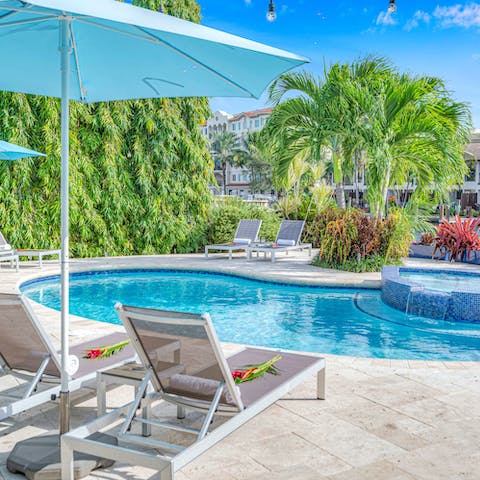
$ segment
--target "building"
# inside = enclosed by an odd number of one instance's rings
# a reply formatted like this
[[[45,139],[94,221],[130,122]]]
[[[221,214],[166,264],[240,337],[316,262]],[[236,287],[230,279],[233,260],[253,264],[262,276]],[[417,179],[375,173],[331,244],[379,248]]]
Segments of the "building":
[[[217,111],[203,124],[201,128],[203,135],[212,140],[217,132],[222,131],[229,131],[236,134],[240,143],[243,138],[248,132],[259,131],[263,128],[272,111],[271,107],[264,109],[239,113],[234,115],[221,111]],[[226,174],[226,191],[227,195],[238,196],[243,198],[247,198],[251,197],[252,193],[250,189],[250,172],[232,165],[227,165]],[[218,185],[211,188],[215,194],[223,194],[223,178],[221,165],[215,164],[214,174]]]
[[[465,150],[464,157],[469,167],[469,172],[466,176],[461,192],[459,192],[462,210],[468,207],[474,207],[480,204],[480,131],[476,131],[473,136],[472,140]]]

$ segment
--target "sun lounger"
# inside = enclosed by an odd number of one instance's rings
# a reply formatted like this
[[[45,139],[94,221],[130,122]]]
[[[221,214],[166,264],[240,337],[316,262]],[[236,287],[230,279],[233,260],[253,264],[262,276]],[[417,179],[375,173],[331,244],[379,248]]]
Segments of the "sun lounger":
[[[257,252],[257,256],[262,251],[265,255],[270,254],[272,264],[276,259],[276,253],[282,252],[286,252],[287,256],[289,251],[308,249],[310,256],[312,249],[312,243],[301,243],[300,241],[305,222],[300,220],[283,220],[280,227],[277,237],[274,243],[251,243],[247,249],[247,257],[250,261],[252,257],[252,252]]]
[[[262,221],[260,220],[240,220],[240,221],[233,239],[232,243],[207,245],[205,248],[205,255],[208,259],[209,250],[213,250],[228,251],[230,261],[231,260],[233,251],[246,251],[250,244],[257,241]]]
[[[7,418],[56,398],[60,390],[60,358],[52,343],[26,299],[20,294],[0,294],[0,420]],[[70,391],[75,390],[83,386],[88,381],[94,379],[98,370],[120,365],[135,359],[135,352],[129,344],[116,355],[105,359],[83,359],[84,351],[88,349],[115,344],[127,338],[125,334],[114,333],[72,347],[70,353],[79,359],[79,368],[72,376],[70,383]]]
[[[62,480],[73,480],[73,452],[93,453],[109,459],[154,469],[162,480],[173,480],[175,472],[276,401],[311,375],[317,374],[317,387],[316,398],[323,399],[325,395],[325,359],[318,357],[258,348],[247,348],[225,359],[208,313],[203,315],[130,307],[118,304],[116,308],[145,368],[145,374],[134,401],[62,436]],[[232,375],[232,371],[270,360],[278,354],[282,357],[275,364],[279,371],[278,375],[267,374],[248,382],[235,384]],[[174,422],[152,420],[152,404],[153,400],[164,400],[158,407],[170,404],[198,413],[188,416],[181,423],[176,418]],[[101,429],[111,428],[119,423],[117,436],[124,446],[113,446],[95,441],[89,436]],[[177,341],[181,345],[178,362],[163,356],[153,340],[157,336],[160,347],[164,341]],[[155,438],[150,427],[159,427],[158,431],[173,431],[172,435],[191,434],[194,439],[193,443],[172,444],[170,438]],[[203,420],[197,429],[191,422],[198,419],[199,411]],[[217,416],[227,416],[225,421],[213,423]],[[154,392],[147,395],[147,386],[151,382]],[[136,417],[139,407],[144,415],[140,418]],[[158,416],[166,414],[159,411]]]
[[[15,251],[11,246],[5,239],[2,233],[0,231],[0,262],[9,261],[12,268],[14,264],[18,272],[19,266],[19,258]]]

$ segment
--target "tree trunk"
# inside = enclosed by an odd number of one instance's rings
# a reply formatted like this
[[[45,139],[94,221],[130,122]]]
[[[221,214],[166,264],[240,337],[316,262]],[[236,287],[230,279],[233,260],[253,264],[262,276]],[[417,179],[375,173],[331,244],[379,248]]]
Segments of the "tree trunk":
[[[226,168],[227,166],[225,161],[222,161],[222,168],[223,186],[223,194],[225,197],[226,193]]]
[[[344,187],[343,183],[336,183],[335,188],[335,194],[337,206],[342,209],[346,209],[346,205]]]
[[[343,175],[340,156],[333,151],[332,154],[333,171],[335,186],[335,194],[337,206],[342,209],[346,209],[343,180]]]

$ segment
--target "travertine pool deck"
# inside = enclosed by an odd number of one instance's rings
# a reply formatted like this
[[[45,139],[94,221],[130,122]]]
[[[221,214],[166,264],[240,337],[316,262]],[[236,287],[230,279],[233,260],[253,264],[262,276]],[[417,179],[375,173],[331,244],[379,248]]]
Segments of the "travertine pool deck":
[[[178,473],[177,480],[404,480],[431,480],[480,479],[480,362],[439,362],[368,359],[326,355],[327,361],[327,397],[326,401],[314,400],[315,379],[310,379]],[[123,268],[165,268],[215,270],[279,281],[372,288],[379,285],[380,274],[354,274],[320,269],[310,266],[307,255],[294,253],[272,264],[263,260],[248,262],[240,255],[229,261],[223,257],[207,259],[200,255],[187,255],[71,260],[71,270]],[[0,423],[0,479],[25,478],[6,472],[5,461],[11,448],[18,440],[56,429],[58,412],[56,401]],[[19,280],[59,272],[58,264],[46,264],[43,269],[23,263],[18,274],[4,266],[0,269],[0,292],[15,292]],[[96,416],[93,386],[74,394],[73,425],[78,425]],[[113,469],[98,472],[88,478],[107,479],[139,479],[154,478],[154,472],[118,464]],[[84,340],[98,333],[98,323],[72,316],[71,342]],[[34,308],[58,344],[59,313],[35,304]],[[119,405],[132,397],[128,387],[122,387],[109,394],[109,406]],[[415,264],[438,268],[459,268],[442,262],[408,261]],[[102,324],[102,331],[115,330],[118,326]],[[223,344],[226,352],[238,347],[230,344]],[[462,266],[480,272],[479,266]]]

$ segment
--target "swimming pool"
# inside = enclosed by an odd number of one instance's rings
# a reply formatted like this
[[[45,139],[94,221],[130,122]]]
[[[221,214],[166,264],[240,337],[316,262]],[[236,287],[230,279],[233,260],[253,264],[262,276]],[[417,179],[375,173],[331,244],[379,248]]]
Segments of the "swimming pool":
[[[220,339],[225,341],[279,348],[354,356],[405,359],[456,360],[480,360],[480,325],[460,324],[409,316],[386,305],[381,301],[380,291],[372,290],[299,286],[278,284],[212,273],[157,270],[123,270],[113,271],[75,273],[71,275],[70,293],[71,313],[95,320],[113,323],[120,323],[112,306],[118,301],[132,305],[210,314]],[[53,309],[60,310],[60,278],[56,276],[23,283],[21,290],[31,299]]]

